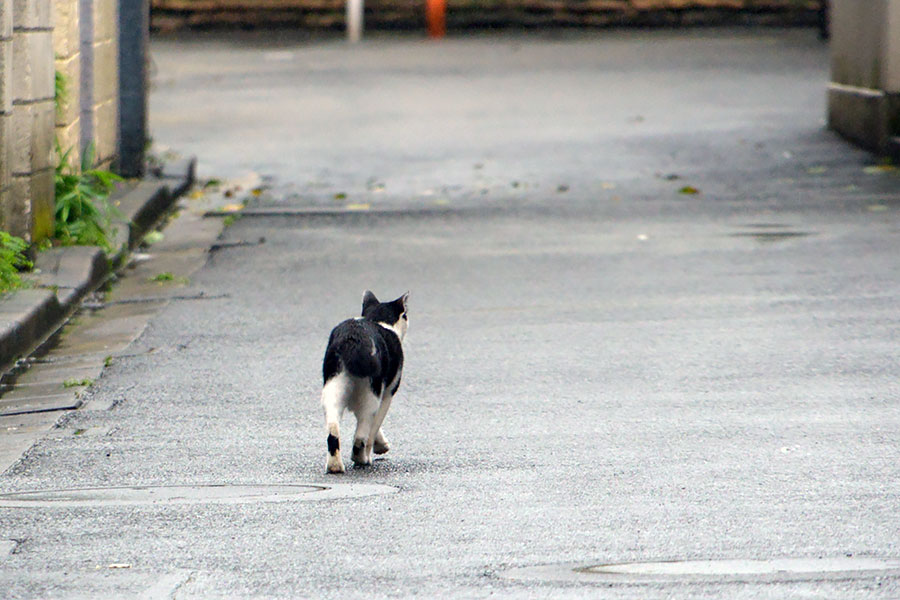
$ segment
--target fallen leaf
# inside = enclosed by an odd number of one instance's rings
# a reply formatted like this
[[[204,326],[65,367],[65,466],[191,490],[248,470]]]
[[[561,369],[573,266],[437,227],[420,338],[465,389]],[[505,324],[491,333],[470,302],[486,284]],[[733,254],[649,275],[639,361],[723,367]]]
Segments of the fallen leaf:
[[[602,189],[607,190],[615,189],[616,187],[617,186],[613,183],[609,182],[603,182],[601,185]]]
[[[862,168],[865,174],[878,174],[892,172],[897,170],[897,166],[882,164],[884,165],[873,165]]]
[[[688,185],[684,186],[678,190],[678,193],[688,195],[693,195],[701,193],[698,188]]]
[[[189,195],[190,200],[191,199],[198,199],[203,197],[204,196],[204,192],[200,189],[193,189]]]
[[[233,203],[231,204],[227,204],[221,207],[220,212],[229,213],[241,211],[245,206],[244,204],[240,203]]]
[[[358,211],[363,211],[370,210],[371,206],[367,203],[353,203],[345,205],[345,210]]]
[[[347,198],[347,194],[342,192],[334,194],[334,199],[337,200],[344,200]]]
[[[261,195],[262,194],[264,190],[261,188],[254,188],[251,192],[252,195],[257,197]]]
[[[151,245],[160,241],[164,238],[164,234],[159,231],[154,230],[147,233],[143,238],[143,243],[147,245]]]

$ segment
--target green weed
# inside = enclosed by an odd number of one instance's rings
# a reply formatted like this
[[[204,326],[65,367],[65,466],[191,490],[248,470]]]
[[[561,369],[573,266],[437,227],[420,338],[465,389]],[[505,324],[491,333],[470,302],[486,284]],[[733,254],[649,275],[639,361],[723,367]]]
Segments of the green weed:
[[[0,294],[20,287],[22,283],[19,273],[20,270],[32,268],[32,264],[25,255],[28,245],[25,241],[4,231],[0,231]]]
[[[68,81],[65,75],[58,70],[55,72],[54,95],[54,103],[58,114],[61,108],[68,100]]]
[[[74,387],[86,387],[92,385],[93,381],[94,380],[87,378],[83,379],[68,379],[63,382],[63,387],[67,389]]]
[[[174,282],[187,285],[189,283],[189,279],[185,277],[176,276],[170,272],[162,272],[150,278],[149,277],[149,281],[159,283]]]
[[[56,208],[56,227],[54,236],[61,245],[93,245],[101,247],[107,252],[112,252],[111,227],[112,217],[120,214],[108,201],[109,194],[114,188],[116,182],[123,181],[121,177],[109,171],[93,168],[94,154],[92,145],[85,152],[80,173],[67,164],[71,149],[63,153],[57,141],[57,151],[61,157],[55,173]]]

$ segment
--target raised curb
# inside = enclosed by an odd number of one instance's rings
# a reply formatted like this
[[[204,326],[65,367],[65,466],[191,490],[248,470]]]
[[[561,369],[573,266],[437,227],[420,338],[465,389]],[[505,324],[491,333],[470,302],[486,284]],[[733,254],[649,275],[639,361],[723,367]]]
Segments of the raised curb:
[[[31,351],[51,332],[58,326],[65,312],[54,292],[48,289],[24,289],[8,295],[0,301],[0,364],[5,372],[19,357]]]
[[[28,278],[38,287],[55,290],[61,306],[71,306],[80,301],[88,292],[97,287],[107,278],[110,272],[109,262],[101,248],[82,246],[72,247],[53,248],[39,253],[35,261],[35,275]]]
[[[120,196],[111,199],[122,214],[118,224],[116,239],[126,241],[114,255],[114,263],[119,264],[128,252],[139,244],[142,237],[163,212],[171,206],[175,199],[166,183],[158,180],[143,180]]]
[[[18,359],[29,354],[54,333],[87,294],[99,287],[109,275],[112,267],[124,264],[129,252],[138,245],[146,233],[173,204],[180,195],[194,183],[195,158],[175,162],[162,168],[160,177],[152,177],[141,181],[111,199],[123,214],[116,228],[118,247],[110,261],[99,248],[78,246],[55,248],[38,254],[35,272],[24,277],[35,288],[18,290],[0,298],[0,372],[8,372]]]

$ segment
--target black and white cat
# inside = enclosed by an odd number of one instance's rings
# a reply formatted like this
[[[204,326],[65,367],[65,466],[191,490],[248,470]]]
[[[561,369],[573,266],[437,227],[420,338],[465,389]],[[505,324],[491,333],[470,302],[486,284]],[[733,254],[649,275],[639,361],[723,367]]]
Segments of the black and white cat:
[[[371,291],[366,291],[363,298],[361,317],[345,320],[332,330],[324,356],[322,402],[325,414],[328,452],[326,465],[327,473],[344,473],[344,465],[341,457],[339,423],[345,409],[351,410],[358,420],[353,444],[352,459],[358,465],[371,465],[372,453],[383,454],[389,451],[389,443],[380,428],[400,383],[403,360],[402,342],[408,327],[407,303],[408,293],[393,301],[381,303]]]

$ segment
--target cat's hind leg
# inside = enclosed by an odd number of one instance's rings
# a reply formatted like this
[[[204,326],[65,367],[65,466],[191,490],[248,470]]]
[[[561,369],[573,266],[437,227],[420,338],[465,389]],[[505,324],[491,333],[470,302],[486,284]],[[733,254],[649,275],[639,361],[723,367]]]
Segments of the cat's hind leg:
[[[358,465],[371,465],[371,449],[370,439],[373,429],[373,423],[379,408],[379,397],[369,385],[365,385],[359,393],[355,407],[357,426],[354,438],[352,454],[352,460]]]
[[[340,450],[340,420],[347,403],[347,398],[350,391],[350,382],[342,372],[333,377],[324,385],[322,393],[322,403],[325,415],[327,435],[327,448],[326,469],[327,473],[341,473],[345,472]]]
[[[390,450],[390,446],[389,442],[384,434],[382,429],[380,427],[375,436],[373,444],[373,450],[376,455],[381,455],[386,453]]]
[[[373,449],[376,454],[385,454],[390,448],[386,438],[381,430],[381,426],[390,407],[392,400],[392,395],[389,390],[385,390],[383,394],[377,411],[373,419],[371,433],[368,440],[367,447],[370,453]]]

